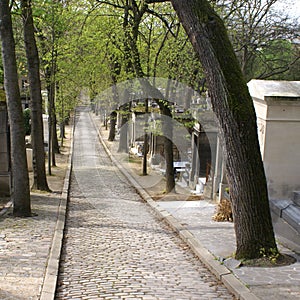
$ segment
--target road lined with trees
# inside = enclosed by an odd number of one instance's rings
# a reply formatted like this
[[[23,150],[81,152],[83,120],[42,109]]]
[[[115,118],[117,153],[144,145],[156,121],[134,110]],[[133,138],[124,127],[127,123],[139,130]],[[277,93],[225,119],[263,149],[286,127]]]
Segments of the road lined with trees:
[[[50,136],[48,170],[51,174],[51,165],[55,165],[55,154],[59,149],[56,127],[57,122],[63,126],[71,110],[78,104],[78,96],[84,88],[88,90],[92,99],[96,99],[102,91],[124,80],[138,78],[142,86],[153,93],[162,113],[172,118],[170,108],[164,97],[147,78],[151,76],[167,78],[185,83],[200,92],[207,91],[211,98],[214,112],[218,118],[223,135],[237,239],[236,257],[247,259],[277,253],[269,209],[266,181],[258,144],[254,108],[245,82],[250,78],[298,79],[299,49],[292,43],[299,29],[299,23],[289,22],[284,13],[280,15],[271,10],[277,1],[214,1],[212,6],[209,1],[200,0],[191,2],[153,0],[139,1],[133,0],[89,1],[37,1],[33,3],[29,0],[10,3],[6,0],[1,0],[0,13],[3,69],[10,123],[12,151],[12,165],[14,185],[14,215],[31,215],[28,174],[26,163],[24,133],[17,73],[28,75],[30,81],[34,148],[36,175],[35,188],[47,190],[44,168],[44,157],[40,156],[42,126],[41,121],[41,88],[48,90],[48,109],[50,117]],[[174,180],[172,150],[167,160],[167,192],[174,190]],[[18,40],[14,49],[13,26],[15,37],[21,37],[18,27],[22,18],[25,44]],[[172,137],[171,126],[165,126],[165,136]],[[166,148],[172,149],[171,139],[165,138]],[[122,106],[123,114],[125,123],[127,107]],[[38,72],[42,79],[40,88],[38,81]],[[25,66],[27,52],[28,72]],[[110,114],[121,107],[114,107]],[[34,51],[36,41],[38,51]]]
[[[70,192],[69,212],[66,227],[58,286],[55,299],[71,299],[85,297],[89,298],[114,299],[130,298],[149,299],[206,299],[213,298],[225,300],[234,298],[223,284],[219,282],[191,252],[175,233],[162,221],[156,217],[150,207],[146,205],[118,168],[111,161],[104,148],[96,137],[97,132],[89,114],[89,110],[83,107],[77,110],[76,124],[74,134],[74,146],[73,167]]]

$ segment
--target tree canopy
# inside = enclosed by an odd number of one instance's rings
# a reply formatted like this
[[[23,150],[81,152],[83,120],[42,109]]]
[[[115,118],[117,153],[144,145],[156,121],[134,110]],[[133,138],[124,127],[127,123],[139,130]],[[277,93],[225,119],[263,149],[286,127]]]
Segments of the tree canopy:
[[[252,257],[258,255],[263,246],[269,251],[276,248],[269,213],[265,176],[258,146],[254,108],[245,81],[254,78],[299,79],[299,47],[295,38],[299,32],[299,23],[286,15],[278,13],[274,8],[278,0],[239,0],[231,1],[223,0],[215,1],[193,0],[188,4],[183,1],[143,0],[60,0],[38,0],[33,3],[32,11],[36,39],[40,55],[42,88],[48,90],[50,117],[54,136],[56,132],[56,119],[62,124],[71,111],[78,103],[80,93],[87,89],[92,100],[98,97],[103,91],[120,82],[139,77],[141,85],[152,91],[163,114],[172,117],[170,109],[164,101],[167,97],[155,87],[155,79],[161,77],[187,84],[200,93],[208,90],[223,133],[229,180],[231,186],[237,233],[239,238],[237,253],[239,257]],[[22,36],[19,1],[14,1],[12,7],[17,63],[19,74],[27,75],[26,62]],[[250,234],[244,236],[242,217],[250,230]],[[129,102],[130,90],[124,90],[124,96]],[[250,162],[249,168],[245,168],[244,161]],[[101,104],[105,106],[114,111],[106,102]],[[259,218],[261,224],[253,226]],[[185,109],[190,107],[187,100]],[[247,207],[251,213],[246,213]]]

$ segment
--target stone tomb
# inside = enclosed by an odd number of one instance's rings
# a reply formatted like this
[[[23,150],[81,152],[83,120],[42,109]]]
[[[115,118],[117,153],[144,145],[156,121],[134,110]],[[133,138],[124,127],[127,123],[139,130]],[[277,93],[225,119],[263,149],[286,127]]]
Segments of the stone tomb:
[[[10,189],[11,185],[10,174],[10,161],[9,140],[9,136],[8,125],[7,112],[6,103],[4,102],[0,102],[0,196],[10,196]]]
[[[271,199],[290,199],[294,191],[300,191],[300,93],[300,81],[284,81],[262,80],[251,80],[248,84],[249,90],[254,102],[257,118],[259,142],[267,179],[269,195]]]

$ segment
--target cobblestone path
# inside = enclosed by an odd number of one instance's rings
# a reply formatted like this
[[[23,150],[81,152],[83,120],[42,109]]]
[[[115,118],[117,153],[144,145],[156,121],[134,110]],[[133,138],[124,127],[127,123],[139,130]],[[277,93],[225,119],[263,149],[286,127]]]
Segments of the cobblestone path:
[[[173,231],[165,224],[158,220],[149,207],[141,200],[139,196],[109,159],[99,142],[87,111],[83,109],[77,113],[77,120],[74,139],[74,156],[69,209],[67,220],[64,245],[57,290],[56,299],[195,299],[199,300],[212,299],[233,299],[233,297],[221,283],[216,280]]]

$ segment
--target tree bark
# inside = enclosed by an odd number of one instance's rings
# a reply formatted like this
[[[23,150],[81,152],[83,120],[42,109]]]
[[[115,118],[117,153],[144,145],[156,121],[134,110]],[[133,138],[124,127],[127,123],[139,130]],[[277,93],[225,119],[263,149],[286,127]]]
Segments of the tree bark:
[[[49,127],[48,132],[49,132],[48,147],[48,171],[49,175],[51,175],[51,164],[53,165],[52,166],[56,166],[55,155],[56,151],[55,150],[55,136],[56,134],[56,139],[57,141],[56,127],[55,104],[55,86],[56,88],[55,79],[55,64],[56,63],[52,62],[51,67],[47,67],[45,73],[48,95],[48,107],[49,119],[48,123]],[[54,55],[52,55],[52,60],[55,60]]]
[[[162,126],[164,138],[164,152],[166,163],[166,193],[176,192],[175,189],[175,177],[173,164],[174,160],[173,153],[173,131],[172,114],[169,105],[169,103],[164,103],[164,105],[160,105],[160,108],[162,115],[166,116],[162,119],[164,119]]]
[[[115,135],[116,131],[115,126],[116,128],[117,114],[114,110],[110,115],[110,128],[108,140],[110,141],[114,141],[115,139]]]
[[[21,5],[23,21],[25,46],[28,66],[28,72],[30,87],[31,121],[32,119],[31,127],[31,131],[33,151],[33,164],[34,180],[32,189],[38,190],[49,191],[46,175],[45,164],[44,137],[43,131],[42,110],[42,100],[41,89],[40,72],[39,57],[34,34],[34,28],[31,4],[31,0],[22,0]]]
[[[149,144],[148,142],[149,138],[148,133],[148,123],[149,105],[149,100],[147,97],[145,100],[145,118],[144,123],[145,121],[144,127],[145,125],[144,132],[144,142],[143,153],[142,172],[143,176],[146,176],[147,174],[147,157],[149,150]]]
[[[58,154],[60,153],[60,149],[59,144],[57,132],[57,125],[56,108],[54,104],[53,111],[53,128],[52,126],[53,132],[53,140],[52,144],[53,148],[52,150],[53,154]],[[55,157],[54,160],[53,164],[54,166],[56,165],[55,161]]]
[[[118,61],[118,58],[113,55],[110,57],[111,61],[111,72],[112,88],[113,102],[113,106],[116,106],[119,101],[119,96],[117,88],[117,77],[120,73],[121,69],[121,66]],[[117,113],[114,109],[110,114],[110,128],[108,140],[110,141],[114,141],[115,139],[116,129],[115,129],[117,121]],[[107,128],[107,120],[105,120],[106,126]]]
[[[120,107],[121,119],[120,136],[119,143],[118,152],[123,152],[128,153],[128,125],[130,110],[130,103],[126,101],[125,100],[125,104]]]
[[[193,0],[189,1],[171,0],[172,4],[178,15],[200,60],[205,71],[213,109],[218,119],[223,136],[228,178],[233,211],[234,223],[236,235],[236,257],[248,259],[261,257],[262,253],[267,255],[278,251],[276,246],[270,212],[265,174],[258,141],[256,119],[253,103],[232,46],[229,40],[224,24],[206,0]]]
[[[0,31],[2,46],[2,57],[4,72],[4,86],[5,86],[10,126],[12,165],[13,191],[12,197],[14,206],[13,211],[14,216],[26,217],[31,216],[30,194],[28,170],[26,157],[25,142],[25,132],[19,86],[18,85],[18,80],[15,50],[15,43],[13,35],[12,24],[8,0],[2,0],[0,3]]]

